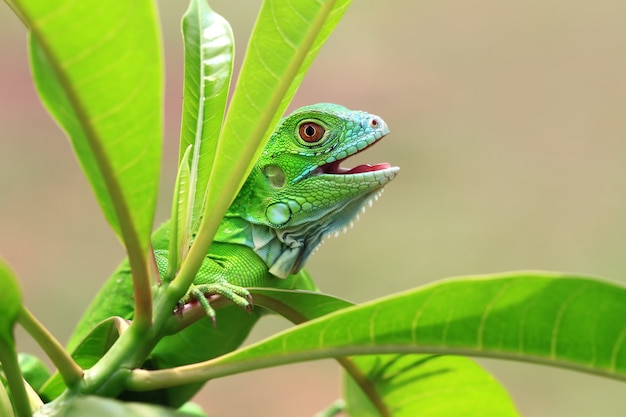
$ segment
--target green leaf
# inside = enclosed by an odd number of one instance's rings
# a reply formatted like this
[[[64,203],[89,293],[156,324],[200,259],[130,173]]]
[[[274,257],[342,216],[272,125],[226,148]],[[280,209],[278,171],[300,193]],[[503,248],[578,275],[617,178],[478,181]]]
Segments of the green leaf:
[[[61,3],[44,0],[15,0],[12,5],[30,28],[31,62],[36,85],[43,102],[69,136],[75,152],[92,186],[106,218],[130,251],[147,253],[158,184],[161,147],[163,83],[161,45],[154,3],[147,0],[114,3],[68,0]]]
[[[345,393],[348,415],[363,417],[380,417],[381,413],[370,403],[370,397],[376,400],[387,410],[387,415],[397,417],[445,417],[458,414],[463,409],[463,416],[519,416],[508,394],[495,378],[470,359],[464,357],[410,354],[396,355],[367,355],[350,358],[363,376],[360,382],[366,386],[369,398],[353,378],[345,376]]]
[[[173,410],[173,409],[138,403],[124,402],[111,399],[93,396],[84,396],[80,397],[74,396],[69,400],[65,400],[58,403],[54,402],[46,405],[33,415],[36,417],[108,417],[113,416],[136,417],[198,417],[198,412],[190,413]]]
[[[212,11],[205,0],[191,0],[182,22],[185,57],[184,74],[184,95],[180,145],[180,162],[189,145],[193,145],[193,156],[191,160],[191,186],[193,197],[190,207],[189,224],[187,228],[196,231],[201,216],[208,182],[223,121],[233,68],[234,39],[230,25],[223,17]]]
[[[312,321],[245,348],[203,364],[202,378],[208,379],[249,370],[307,360],[362,354],[397,353],[428,353],[455,354],[510,359],[550,365],[618,379],[626,380],[626,321],[626,289],[621,286],[591,278],[544,272],[517,272],[505,274],[447,280],[424,287],[376,300],[363,305],[347,308]]]

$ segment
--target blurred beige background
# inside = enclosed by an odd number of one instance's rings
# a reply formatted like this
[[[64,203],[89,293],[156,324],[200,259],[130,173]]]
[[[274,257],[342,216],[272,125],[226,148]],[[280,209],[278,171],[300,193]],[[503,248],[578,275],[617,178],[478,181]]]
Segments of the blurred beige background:
[[[309,269],[323,290],[359,302],[451,276],[521,269],[549,269],[591,274],[625,282],[626,224],[626,3],[612,0],[545,1],[361,1],[355,1],[308,74],[291,107],[327,100],[377,113],[389,123],[393,134],[371,151],[358,157],[360,161],[379,162],[387,160],[402,167],[401,175],[389,186],[382,200],[368,211],[350,234],[329,241],[309,263]],[[0,252],[21,276],[27,306],[63,341],[95,292],[124,254],[105,221],[69,149],[68,143],[39,103],[28,72],[24,29],[4,4],[0,10]],[[214,416],[309,416],[339,396],[340,370],[330,361],[286,367],[211,382],[198,399]],[[526,364],[480,360],[507,386],[524,416],[622,416],[626,407],[625,384],[576,373]],[[158,221],[166,218],[175,169],[181,101],[182,55],[179,26],[186,1],[160,1],[167,62],[166,147]],[[241,59],[260,1],[211,1],[212,6],[232,23]],[[255,339],[285,325],[273,318],[255,332]],[[31,340],[20,332],[20,349],[37,352]]]

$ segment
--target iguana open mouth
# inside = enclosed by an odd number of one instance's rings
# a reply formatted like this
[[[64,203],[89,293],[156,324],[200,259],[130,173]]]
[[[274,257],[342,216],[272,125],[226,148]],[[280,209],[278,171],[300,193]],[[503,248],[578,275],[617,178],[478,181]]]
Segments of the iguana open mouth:
[[[326,174],[333,174],[338,175],[353,174],[376,171],[391,168],[391,165],[388,163],[380,163],[372,165],[368,164],[364,164],[351,168],[342,167],[339,165],[353,154],[343,159],[326,164],[319,167],[322,172]]]

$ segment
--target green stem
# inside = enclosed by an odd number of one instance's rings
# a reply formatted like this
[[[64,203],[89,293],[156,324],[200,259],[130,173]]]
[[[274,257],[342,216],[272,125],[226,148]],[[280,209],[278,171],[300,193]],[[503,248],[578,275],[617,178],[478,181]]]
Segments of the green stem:
[[[13,341],[0,340],[0,360],[4,372],[6,376],[11,396],[13,406],[16,417],[30,417],[32,413],[28,396],[25,388],[22,374],[20,370],[17,355]]]
[[[32,314],[26,307],[23,306],[18,317],[18,322],[30,335],[46,353],[59,372],[67,387],[72,386],[81,380],[83,376],[83,371],[62,346],[52,335]]]
[[[84,389],[81,390],[82,394],[95,394],[108,397],[116,397],[124,388],[124,383],[118,383],[121,377],[142,364],[149,353],[159,340],[154,333],[154,327],[147,330],[142,326],[132,322],[126,331],[120,337],[117,341],[97,363],[90,369],[85,371],[84,379],[85,383]]]

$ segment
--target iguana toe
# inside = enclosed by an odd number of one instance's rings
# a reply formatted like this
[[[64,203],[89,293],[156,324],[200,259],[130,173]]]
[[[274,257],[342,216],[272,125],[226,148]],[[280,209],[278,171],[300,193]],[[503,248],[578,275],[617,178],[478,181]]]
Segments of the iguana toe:
[[[195,299],[202,307],[215,324],[216,320],[216,315],[215,311],[211,306],[208,298],[212,295],[221,295],[240,307],[241,307],[251,312],[253,306],[252,297],[248,290],[242,287],[229,283],[225,280],[216,283],[204,284],[193,284],[180,302],[180,303],[185,304]]]

